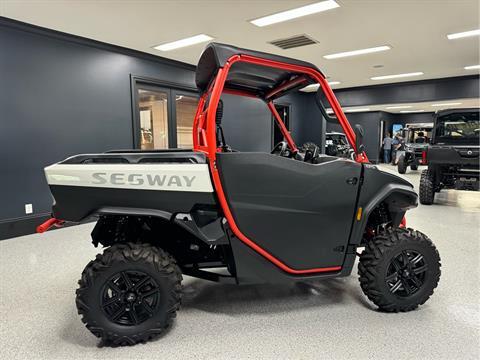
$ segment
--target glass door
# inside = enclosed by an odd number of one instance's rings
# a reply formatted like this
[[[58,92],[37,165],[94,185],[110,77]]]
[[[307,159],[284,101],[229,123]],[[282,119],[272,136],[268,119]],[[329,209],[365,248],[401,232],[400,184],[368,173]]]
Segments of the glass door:
[[[136,88],[136,93],[139,124],[139,135],[138,147],[143,150],[166,149],[170,146],[170,141],[169,131],[170,127],[169,118],[169,89],[165,89],[139,84]]]
[[[154,85],[145,83],[137,82],[134,87],[135,114],[134,119],[135,141],[135,147],[144,150],[152,150],[174,148],[179,148],[190,149],[193,147],[192,130],[193,122],[198,102],[198,95],[194,92],[183,91]]]
[[[175,102],[176,137],[176,144],[177,148],[189,149],[193,149],[193,141],[192,132],[193,122],[198,102],[198,95],[191,92],[179,91],[173,90],[172,98],[174,98]]]

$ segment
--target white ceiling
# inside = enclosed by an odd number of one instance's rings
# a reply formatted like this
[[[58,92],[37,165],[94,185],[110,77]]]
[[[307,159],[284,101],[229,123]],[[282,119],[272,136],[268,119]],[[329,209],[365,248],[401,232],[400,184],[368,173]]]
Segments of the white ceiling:
[[[252,25],[248,20],[315,2],[315,0],[280,1],[276,0],[261,0],[143,1],[130,1],[0,0],[0,15],[49,28],[190,63],[195,65],[205,43],[168,52],[155,51],[152,46],[202,33],[212,36],[216,41],[297,58],[314,63],[333,81],[341,81],[333,88],[338,88],[394,82],[476,74],[478,70],[464,70],[464,66],[479,64],[479,36],[449,41],[445,35],[479,28],[479,0],[338,0],[339,8],[262,28]],[[279,49],[266,42],[304,33],[317,40],[318,44],[287,50]],[[326,61],[322,56],[327,54],[372,47],[388,44],[392,49],[385,52]],[[392,74],[416,72],[425,72],[422,76],[396,80],[372,81],[369,77]]]

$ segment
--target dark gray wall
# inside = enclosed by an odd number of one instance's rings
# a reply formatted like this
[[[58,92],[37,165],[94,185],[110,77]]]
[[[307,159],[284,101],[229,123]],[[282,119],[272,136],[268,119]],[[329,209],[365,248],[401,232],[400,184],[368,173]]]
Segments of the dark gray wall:
[[[385,84],[372,86],[342,89],[336,90],[335,94],[342,106],[359,106],[381,104],[390,104],[416,102],[436,101],[465,98],[477,98],[480,96],[479,75],[470,75],[472,76],[455,77],[389,84]]]
[[[272,116],[265,103],[261,100],[228,95],[223,95],[224,105],[224,113],[222,125],[227,143],[233,148],[240,151],[270,151],[272,146]],[[299,146],[308,141],[320,143],[322,136],[322,119],[320,111],[314,102],[310,94],[296,93],[279,98],[276,103],[290,105],[290,128],[293,139]]]
[[[133,144],[130,75],[144,76],[194,87],[194,67],[165,63],[160,60],[141,58],[94,46],[88,46],[78,42],[14,28],[0,23],[0,134],[2,173],[0,180],[0,220],[25,217],[24,204],[32,202],[35,214],[49,213],[52,201],[42,172],[42,168],[76,153],[97,152],[118,148],[132,148]]]

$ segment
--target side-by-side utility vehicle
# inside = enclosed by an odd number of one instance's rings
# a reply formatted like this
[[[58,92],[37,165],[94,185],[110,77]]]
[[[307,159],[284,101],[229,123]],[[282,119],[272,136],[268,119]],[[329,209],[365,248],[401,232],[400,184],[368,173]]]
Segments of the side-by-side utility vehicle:
[[[431,138],[433,123],[419,123],[417,124],[409,124],[402,130],[402,134],[405,144],[405,154],[400,157],[398,161],[397,167],[399,174],[404,174],[409,166],[413,170],[417,170],[419,165],[427,165],[426,156],[427,148]]]
[[[46,168],[45,172],[54,199],[53,218],[39,227],[39,232],[63,222],[80,222],[95,216],[98,220],[91,235],[95,246],[102,245],[107,248],[87,265],[82,274],[76,296],[78,311],[87,327],[94,335],[113,345],[133,344],[154,338],[168,328],[180,306],[182,274],[209,280],[234,284],[271,283],[298,281],[303,282],[351,275],[358,248],[366,248],[361,254],[358,269],[361,287],[368,298],[381,309],[388,312],[409,311],[426,302],[436,288],[440,275],[439,254],[427,236],[418,231],[405,227],[405,212],[417,205],[417,195],[409,181],[370,165],[362,146],[363,128],[352,129],[324,76],[312,63],[220,44],[212,43],[207,46],[198,63],[196,81],[200,97],[193,125],[193,150],[122,151],[74,156]],[[275,100],[315,82],[321,85],[311,107],[330,121],[323,102],[331,107],[355,153],[355,160],[325,155],[319,147],[298,147],[275,108]],[[228,144],[229,134],[222,130],[223,109],[236,100],[235,95],[264,102],[273,115],[284,139],[273,147],[271,153],[237,151]],[[224,119],[242,125],[244,114]],[[221,94],[229,94],[227,103]]]
[[[434,115],[433,139],[427,149],[426,157],[428,164],[428,169],[422,171],[420,182],[420,203],[430,205],[434,203],[435,194],[443,189],[472,190],[479,190],[480,168],[480,130],[479,113],[480,109],[476,108],[468,109],[452,109],[440,111]]]

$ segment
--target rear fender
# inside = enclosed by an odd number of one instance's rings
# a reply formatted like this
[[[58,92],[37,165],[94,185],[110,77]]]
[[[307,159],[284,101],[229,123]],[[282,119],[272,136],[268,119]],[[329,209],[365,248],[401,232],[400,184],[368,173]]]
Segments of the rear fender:
[[[392,184],[387,184],[376,193],[376,195],[363,205],[359,203],[359,207],[362,207],[362,215],[360,220],[355,219],[350,240],[350,244],[357,245],[361,242],[369,217],[375,209],[382,203],[386,204],[392,220],[392,225],[396,227],[400,225],[406,211],[410,209],[418,206],[418,195],[412,188],[406,185]]]

